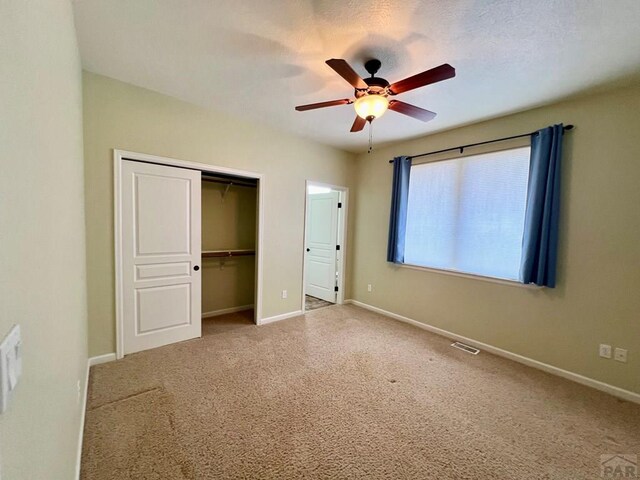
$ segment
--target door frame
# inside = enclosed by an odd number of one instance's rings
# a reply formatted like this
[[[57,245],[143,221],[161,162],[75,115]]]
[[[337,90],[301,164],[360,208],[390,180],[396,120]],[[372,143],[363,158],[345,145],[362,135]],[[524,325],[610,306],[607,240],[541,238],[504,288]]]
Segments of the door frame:
[[[120,359],[124,357],[123,333],[124,329],[122,247],[122,160],[129,160],[214,173],[227,174],[258,180],[257,190],[256,241],[256,252],[255,263],[256,271],[254,311],[254,322],[259,325],[262,319],[263,264],[264,220],[264,175],[260,173],[218,166],[181,160],[165,157],[117,149],[113,149],[114,180],[114,226],[115,290],[116,358]]]
[[[307,221],[307,214],[309,207],[309,201],[308,186],[314,186],[327,188],[339,192],[339,200],[342,204],[337,220],[338,224],[338,243],[341,247],[337,262],[337,274],[338,291],[336,297],[336,304],[341,305],[344,303],[344,294],[346,259],[348,249],[347,246],[347,234],[349,198],[349,188],[310,180],[306,180],[304,192],[305,196],[304,230],[302,250],[303,258],[303,264],[301,310],[303,314],[306,312],[306,304],[305,300],[306,292],[306,250],[307,230],[308,226]]]

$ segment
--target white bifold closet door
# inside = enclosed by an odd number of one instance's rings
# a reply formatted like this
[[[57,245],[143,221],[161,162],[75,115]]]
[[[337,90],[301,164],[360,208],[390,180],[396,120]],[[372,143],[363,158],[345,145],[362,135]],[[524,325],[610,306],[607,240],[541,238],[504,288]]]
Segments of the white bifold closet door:
[[[157,347],[201,336],[201,171],[130,161],[122,161],[122,221],[123,349],[126,354]]]
[[[308,195],[306,227],[306,253],[305,257],[306,265],[306,280],[305,293],[312,296],[334,303],[336,302],[335,285],[336,287],[338,214],[339,192],[333,191],[329,193]]]

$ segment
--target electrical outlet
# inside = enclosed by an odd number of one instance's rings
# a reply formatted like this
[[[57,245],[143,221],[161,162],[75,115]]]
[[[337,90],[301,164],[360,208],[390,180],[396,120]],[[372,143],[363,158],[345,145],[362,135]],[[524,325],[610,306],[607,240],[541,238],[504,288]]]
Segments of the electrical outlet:
[[[372,284],[368,284],[367,286],[367,290],[368,292],[372,292]]]
[[[617,361],[625,363],[627,362],[627,350],[622,348],[615,348],[614,353],[614,359]]]
[[[282,290],[282,299],[287,299],[287,290]]]
[[[610,345],[604,344],[600,344],[599,349],[599,353],[600,357],[610,359],[612,356],[612,348]]]
[[[81,382],[78,378],[77,383],[77,403],[80,404],[81,400]]]

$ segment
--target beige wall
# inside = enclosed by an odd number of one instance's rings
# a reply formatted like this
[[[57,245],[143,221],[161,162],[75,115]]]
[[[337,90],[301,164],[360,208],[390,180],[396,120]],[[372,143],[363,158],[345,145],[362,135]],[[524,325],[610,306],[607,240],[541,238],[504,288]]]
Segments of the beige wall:
[[[74,479],[81,410],[77,381],[84,390],[87,361],[87,342],[82,139],[81,72],[70,2],[55,0],[3,0],[0,5],[0,337],[4,337],[14,323],[20,323],[23,340],[23,375],[8,410],[0,416],[0,475],[3,480]]]
[[[202,186],[202,250],[242,249],[255,249],[256,229],[256,188],[243,186],[232,186],[227,189],[227,185],[203,181]],[[230,258],[202,258],[202,313],[213,312],[229,308],[249,305],[254,303],[255,278],[255,256],[241,256]]]
[[[640,392],[640,186],[640,87],[635,87],[566,102],[441,133],[379,149],[370,155],[360,155],[357,160],[357,202],[353,244],[352,295],[356,300],[574,372],[636,392]],[[563,200],[557,289],[537,290],[393,266],[385,261],[392,171],[387,161],[395,156],[418,153],[531,131],[557,122],[574,123],[577,129],[566,135],[563,174]],[[625,364],[597,357],[599,342],[629,349],[629,362]],[[373,284],[373,292],[367,293],[367,283]]]
[[[153,92],[91,73],[84,73],[85,180],[86,186],[89,346],[91,355],[115,352],[112,152],[114,148],[171,157],[179,159],[264,173],[265,206],[263,316],[267,317],[298,310],[301,305],[305,179],[348,186],[352,183],[353,155],[303,139],[277,132],[265,125],[251,124]],[[283,289],[288,290],[288,299],[280,299]]]
[[[635,293],[640,285],[640,230],[639,145],[634,136],[640,125],[640,88],[634,87],[578,99],[405,142],[359,156],[353,168],[352,155],[219,114],[153,92],[90,73],[84,73],[85,149],[90,348],[92,356],[114,351],[112,148],[118,148],[265,173],[265,248],[263,316],[267,317],[300,309],[305,179],[353,187],[357,177],[357,189],[351,188],[348,281],[347,296],[537,360],[634,391],[640,391],[638,316],[640,296]],[[564,190],[558,288],[537,290],[391,266],[385,262],[391,171],[387,161],[395,155],[409,154],[533,130],[560,121],[577,125],[565,140]],[[606,343],[629,349],[629,362],[624,364],[597,357],[597,344]],[[289,290],[288,300],[279,298],[282,289]],[[375,285],[372,293],[366,291],[367,282]]]

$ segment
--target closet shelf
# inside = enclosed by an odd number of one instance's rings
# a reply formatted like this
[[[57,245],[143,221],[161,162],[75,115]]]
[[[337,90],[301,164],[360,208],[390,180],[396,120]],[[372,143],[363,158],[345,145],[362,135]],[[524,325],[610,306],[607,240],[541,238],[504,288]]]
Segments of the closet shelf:
[[[255,255],[255,250],[247,249],[238,249],[234,250],[202,250],[201,254],[203,258],[212,257],[231,257],[240,256]]]

